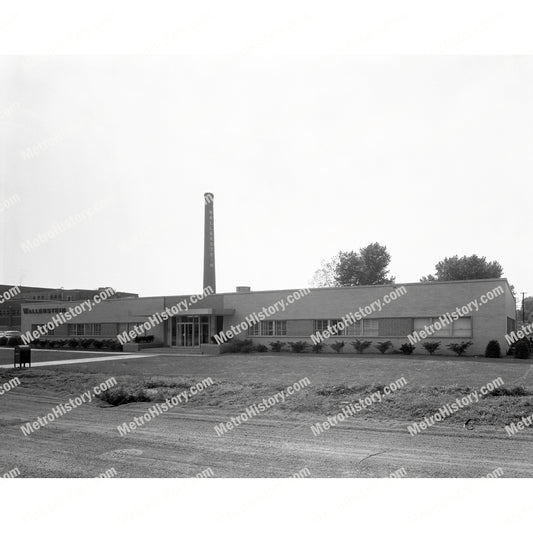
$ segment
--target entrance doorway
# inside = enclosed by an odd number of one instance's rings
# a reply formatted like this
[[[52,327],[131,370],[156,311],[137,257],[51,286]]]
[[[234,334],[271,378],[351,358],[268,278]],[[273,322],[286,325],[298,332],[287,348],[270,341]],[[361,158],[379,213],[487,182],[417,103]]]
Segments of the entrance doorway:
[[[179,316],[172,321],[171,346],[190,347],[196,347],[203,343],[209,343],[209,316]]]

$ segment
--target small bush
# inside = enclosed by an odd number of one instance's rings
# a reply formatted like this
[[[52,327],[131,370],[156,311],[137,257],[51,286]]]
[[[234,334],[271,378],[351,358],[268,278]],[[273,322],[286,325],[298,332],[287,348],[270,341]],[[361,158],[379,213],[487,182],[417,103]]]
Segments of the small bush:
[[[74,339],[69,339],[68,344],[69,348],[74,349],[78,347],[79,346],[79,342],[78,340],[73,338]]]
[[[380,342],[376,344],[378,351],[382,354],[383,354],[388,351],[387,350],[393,346],[391,341],[383,341],[385,342]]]
[[[288,343],[293,353],[304,353],[308,346],[308,344],[306,341],[299,341],[295,342],[290,342]]]
[[[6,346],[7,344],[8,339],[4,336],[5,337],[0,337],[0,346]]]
[[[269,344],[273,352],[281,352],[283,349],[285,345],[285,343],[280,341],[270,342]]]
[[[331,345],[332,349],[337,353],[340,353],[343,349],[345,345],[345,343],[340,341],[337,341]]]
[[[88,349],[91,345],[93,341],[93,339],[82,339],[80,342],[81,347],[84,349]]]
[[[525,339],[521,339],[515,343],[515,352],[514,357],[520,359],[528,359],[531,354],[531,346],[529,340]]]
[[[152,343],[154,340],[154,335],[150,335],[146,336],[139,336],[135,337],[134,342],[137,343]]]
[[[433,355],[439,348],[441,343],[439,342],[426,342],[422,344],[422,345],[427,352],[431,355]]]
[[[116,406],[136,402],[150,402],[151,398],[146,394],[145,390],[141,388],[136,390],[129,390],[122,386],[115,386],[101,393],[98,397],[102,400],[114,406]]]
[[[362,341],[358,339],[357,340],[351,343],[351,344],[357,352],[357,353],[361,354],[372,345],[372,341]]]
[[[496,340],[491,340],[487,345],[485,352],[485,356],[489,358],[497,358],[501,357],[501,348],[499,342]]]
[[[532,393],[524,388],[523,386],[517,386],[513,387],[500,387],[488,393],[488,396],[530,396]]]
[[[400,346],[400,350],[402,354],[407,355],[408,355],[412,354],[415,349],[415,347],[413,344],[409,343],[405,343]]]
[[[324,347],[324,343],[319,343],[321,342],[314,344],[311,346],[312,352],[317,353],[317,354],[322,352]]]
[[[473,343],[470,341],[464,341],[460,343],[452,343],[447,345],[448,348],[455,352],[458,356],[462,356],[465,352]]]
[[[102,349],[103,345],[103,341],[98,339],[93,342],[93,344],[94,348],[98,349]]]
[[[255,347],[255,349],[256,351],[261,353],[268,352],[268,347],[262,344],[257,344]]]
[[[253,349],[253,341],[249,339],[243,339],[245,340],[237,339],[231,339],[230,341],[221,345],[220,350],[220,354],[229,353],[250,353]]]

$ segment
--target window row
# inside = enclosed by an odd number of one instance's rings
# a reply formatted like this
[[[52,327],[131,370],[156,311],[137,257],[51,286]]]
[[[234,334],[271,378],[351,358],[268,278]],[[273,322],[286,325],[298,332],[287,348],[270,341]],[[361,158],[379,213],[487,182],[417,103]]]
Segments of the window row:
[[[68,324],[68,336],[101,336],[101,324],[95,324]]]
[[[314,332],[318,331],[321,332],[327,330],[331,331],[333,335],[342,336],[379,336],[379,320],[375,319],[366,319],[350,324],[338,327],[342,320],[340,319],[321,319],[319,320],[315,320],[315,327]]]
[[[472,322],[471,317],[461,318],[449,324],[445,325],[441,324],[439,318],[434,317],[432,318],[415,318],[413,326],[414,331],[424,330],[425,328],[429,328],[429,331],[433,330],[432,337],[472,337]]]
[[[287,328],[286,327],[287,321],[281,320],[273,320],[269,321],[262,321],[254,324],[250,327],[249,332],[249,336],[286,336],[287,332]]]

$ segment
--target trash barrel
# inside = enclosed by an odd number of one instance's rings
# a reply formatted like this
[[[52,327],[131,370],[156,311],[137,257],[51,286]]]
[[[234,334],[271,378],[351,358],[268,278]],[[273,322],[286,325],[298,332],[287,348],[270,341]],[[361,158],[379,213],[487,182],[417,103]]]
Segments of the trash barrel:
[[[19,368],[25,367],[27,363],[31,369],[31,347],[28,345],[16,345],[14,351],[14,365],[15,369],[18,363]]]

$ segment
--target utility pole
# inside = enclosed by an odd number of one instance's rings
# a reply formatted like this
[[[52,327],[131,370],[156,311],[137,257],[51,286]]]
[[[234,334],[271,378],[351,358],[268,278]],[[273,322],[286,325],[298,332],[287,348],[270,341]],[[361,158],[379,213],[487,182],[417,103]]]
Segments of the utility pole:
[[[526,293],[524,292],[522,292],[522,320],[524,324],[525,322],[525,303],[524,298]]]

